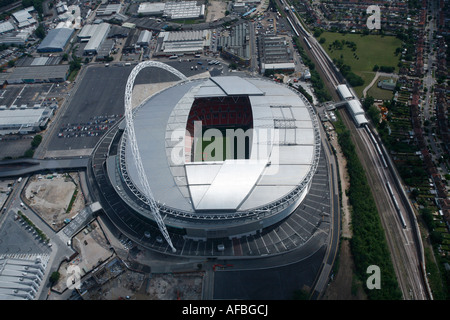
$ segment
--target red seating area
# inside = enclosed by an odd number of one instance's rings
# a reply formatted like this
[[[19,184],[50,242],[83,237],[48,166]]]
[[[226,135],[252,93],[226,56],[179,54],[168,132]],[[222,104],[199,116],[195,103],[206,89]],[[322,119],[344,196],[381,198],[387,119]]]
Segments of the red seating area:
[[[208,127],[219,128],[231,127],[250,128],[253,122],[252,113],[250,103],[248,97],[221,97],[219,98],[200,98],[195,100],[189,114],[187,124],[187,132],[188,130],[192,137],[194,133],[194,121],[202,121],[202,128]]]

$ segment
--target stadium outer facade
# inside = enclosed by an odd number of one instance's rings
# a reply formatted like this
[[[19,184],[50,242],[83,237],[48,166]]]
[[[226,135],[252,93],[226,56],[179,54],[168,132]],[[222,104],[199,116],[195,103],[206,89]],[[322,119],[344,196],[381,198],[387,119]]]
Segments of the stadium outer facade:
[[[264,79],[229,76],[182,81],[149,97],[134,110],[134,131],[141,159],[155,202],[169,232],[194,240],[206,240],[224,238],[236,238],[257,233],[278,223],[290,215],[307,195],[318,164],[321,146],[318,120],[312,106],[297,90]],[[109,181],[121,199],[136,216],[147,221],[156,221],[146,200],[143,187],[124,124],[122,122],[120,139],[116,138],[116,152],[110,153],[105,161]],[[196,137],[191,135],[192,125],[201,121],[203,128],[233,128],[238,130],[244,124],[251,128],[250,141],[250,153],[247,158],[207,161],[197,161],[193,151]],[[146,232],[145,237],[149,238],[156,235]],[[239,111],[251,112],[245,115]]]

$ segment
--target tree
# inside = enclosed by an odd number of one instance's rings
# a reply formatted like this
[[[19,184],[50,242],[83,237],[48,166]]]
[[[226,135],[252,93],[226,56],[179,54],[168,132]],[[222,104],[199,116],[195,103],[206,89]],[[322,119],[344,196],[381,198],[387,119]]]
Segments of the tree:
[[[40,135],[36,135],[35,137],[34,135],[33,141],[32,139],[31,145],[33,148],[37,148],[42,141],[42,136]]]
[[[42,23],[36,28],[35,33],[35,34],[38,38],[43,39],[44,39],[46,35],[45,33],[45,29],[43,24]]]
[[[52,273],[50,277],[50,283],[53,285],[57,283],[59,281],[60,277],[60,273],[56,271]]]
[[[25,151],[24,156],[26,158],[32,158],[34,154],[34,150],[33,149],[29,149]]]

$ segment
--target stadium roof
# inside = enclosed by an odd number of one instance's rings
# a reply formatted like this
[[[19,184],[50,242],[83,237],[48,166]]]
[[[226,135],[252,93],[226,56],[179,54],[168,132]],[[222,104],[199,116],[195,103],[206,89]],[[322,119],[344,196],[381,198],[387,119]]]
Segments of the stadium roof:
[[[165,206],[188,212],[196,212],[224,210],[229,212],[252,210],[260,205],[277,201],[291,192],[300,185],[306,185],[311,178],[317,161],[320,145],[317,121],[311,107],[306,100],[294,90],[267,80],[233,77],[216,77],[188,82],[172,87],[153,96],[137,108],[134,122],[138,145],[150,185],[156,200]],[[185,154],[185,134],[187,119],[195,97],[248,95],[253,115],[253,133],[251,153],[248,159],[218,161],[190,162]],[[125,157],[128,175],[138,189],[142,190],[137,174],[130,146],[126,145]],[[183,142],[171,138],[181,133]],[[172,156],[183,154],[176,162]]]
[[[63,51],[66,45],[70,39],[74,31],[73,29],[69,28],[59,28],[50,30],[37,49],[38,52],[58,52]]]

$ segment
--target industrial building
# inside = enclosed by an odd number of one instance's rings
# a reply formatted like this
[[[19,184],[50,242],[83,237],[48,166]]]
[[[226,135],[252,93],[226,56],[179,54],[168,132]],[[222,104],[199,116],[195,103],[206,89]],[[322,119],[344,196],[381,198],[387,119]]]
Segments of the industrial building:
[[[40,44],[37,49],[37,52],[41,53],[60,52],[64,51],[72,36],[74,30],[70,28],[56,28],[58,29],[53,29],[49,31],[47,35]]]
[[[160,32],[159,36],[157,40],[157,46],[155,56],[159,56],[164,55],[168,56],[173,55],[188,54],[192,54],[201,53],[210,48],[211,42],[211,30],[194,30],[192,31],[182,31]]]
[[[139,37],[137,41],[137,45],[140,47],[146,47],[149,45],[152,35],[152,34],[150,31],[146,30],[142,30],[139,35]]]
[[[226,59],[231,60],[243,66],[249,66],[251,57],[250,54],[249,31],[249,27],[248,23],[241,23],[237,24],[230,29],[227,35],[222,36],[218,37],[217,44],[217,48],[221,53],[222,57]]]
[[[89,38],[88,42],[84,48],[84,55],[93,55],[97,54],[103,42],[107,37],[109,33],[110,29],[110,24],[106,23],[99,23],[101,24],[90,25],[88,35],[89,33]]]
[[[138,29],[132,28],[134,29],[131,29],[127,38],[122,49],[122,53],[134,53],[137,46],[137,42],[140,34]]]
[[[258,38],[259,48],[259,54],[261,66],[261,73],[265,73],[267,71],[275,71],[292,72],[295,70],[295,66],[293,58],[293,55],[288,46],[285,38],[281,37],[263,35]]]
[[[38,298],[39,291],[42,289],[43,281],[49,259],[49,255],[27,255],[30,257],[18,257],[10,255],[0,255],[0,300],[34,300]]]
[[[33,16],[29,13],[35,11],[35,8],[32,6],[16,12],[12,14],[12,15],[16,22],[19,29],[22,28],[28,27],[37,23],[36,19],[32,17]]]
[[[100,5],[96,12],[96,16],[100,16],[102,17],[106,16],[110,16],[120,12],[122,6],[119,2],[118,4],[104,4]]]
[[[13,25],[9,21],[5,21],[0,23],[0,34],[1,34],[12,31],[15,29]]]
[[[190,19],[203,18],[205,14],[205,4],[198,4],[197,1],[170,1],[165,3],[160,2],[156,3],[140,3],[138,10],[138,14],[145,15],[162,16],[168,19],[174,20],[181,19]]]
[[[14,68],[13,72],[9,75],[6,82],[10,84],[29,83],[59,82],[66,81],[69,71],[69,65],[65,64],[66,65],[41,65],[22,67],[18,67]]]
[[[22,46],[26,44],[26,41],[28,37],[24,37],[21,33],[15,32],[11,32],[13,33],[7,33],[0,35],[0,45],[5,45],[9,46],[13,45],[18,46]]]
[[[153,3],[147,2],[145,2],[140,4],[137,12],[141,15],[156,16],[162,16],[164,12],[165,7],[165,3],[161,2],[151,2]]]
[[[49,121],[53,115],[53,110],[50,108],[21,108],[17,109],[0,109],[0,135],[13,134],[28,134],[37,132],[41,131],[45,129]]]

